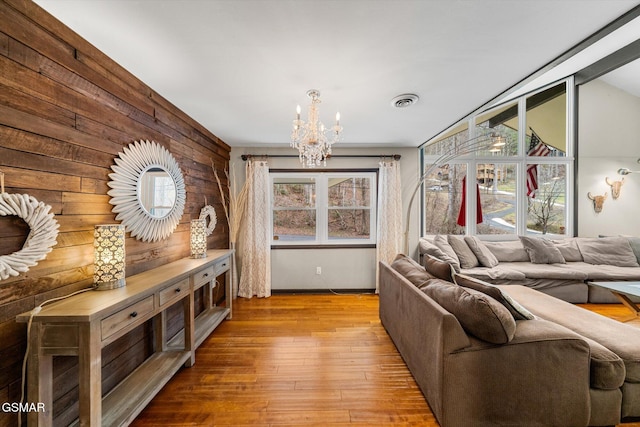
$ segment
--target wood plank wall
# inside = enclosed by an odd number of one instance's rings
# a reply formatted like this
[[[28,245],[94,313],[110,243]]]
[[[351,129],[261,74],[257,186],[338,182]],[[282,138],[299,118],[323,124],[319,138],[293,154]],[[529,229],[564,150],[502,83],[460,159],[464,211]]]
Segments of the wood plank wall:
[[[109,201],[107,181],[115,158],[128,144],[141,139],[154,140],[168,149],[179,163],[185,178],[187,193],[185,212],[176,231],[167,240],[155,243],[143,243],[127,237],[127,277],[189,255],[189,220],[197,217],[206,200],[216,208],[218,224],[208,243],[209,248],[228,248],[228,230],[211,166],[212,160],[221,171],[229,161],[230,147],[54,18],[30,0],[0,0],[0,170],[5,173],[5,191],[9,193],[26,193],[51,206],[60,227],[57,244],[44,260],[24,274],[0,282],[0,402],[16,402],[20,399],[21,366],[26,344],[26,326],[15,322],[15,315],[30,310],[43,301],[92,285],[92,232],[95,224],[116,222]],[[103,353],[105,389],[109,388],[139,363],[150,351],[149,327],[144,325],[106,349]],[[66,425],[77,414],[77,373],[75,358],[59,358],[54,362],[56,375],[56,401],[54,414],[57,425]],[[0,255],[6,255],[21,248],[29,229],[18,217],[0,217]],[[0,426],[16,426],[18,421],[15,415],[0,412]]]

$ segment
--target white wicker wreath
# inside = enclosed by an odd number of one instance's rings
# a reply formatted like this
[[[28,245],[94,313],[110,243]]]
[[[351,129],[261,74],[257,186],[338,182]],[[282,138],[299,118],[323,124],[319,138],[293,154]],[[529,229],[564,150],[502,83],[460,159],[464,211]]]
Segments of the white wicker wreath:
[[[110,202],[114,207],[112,211],[118,214],[115,219],[121,221],[127,231],[134,237],[145,242],[152,242],[165,239],[171,235],[177,226],[184,212],[186,197],[185,184],[183,176],[178,163],[167,149],[153,141],[135,141],[123,150],[115,160],[116,165],[111,166],[113,173],[109,174],[111,180],[108,184],[111,189],[108,193],[111,197]],[[164,217],[155,217],[148,213],[142,204],[139,195],[139,187],[142,174],[151,168],[157,168],[165,170],[172,179],[175,185],[176,193],[175,202],[169,212]]]
[[[56,239],[58,234],[59,223],[54,219],[54,214],[49,212],[51,207],[26,194],[10,194],[2,192],[0,196],[0,216],[17,216],[23,219],[30,227],[30,231],[21,250],[8,255],[0,256],[0,280],[4,280],[11,276],[15,276],[28,271],[30,267],[37,265],[38,261],[43,260],[57,243]]]
[[[207,205],[202,208],[200,212],[199,219],[204,219],[206,224],[206,234],[207,236],[211,235],[215,228],[217,223],[217,218],[215,210],[212,205]]]

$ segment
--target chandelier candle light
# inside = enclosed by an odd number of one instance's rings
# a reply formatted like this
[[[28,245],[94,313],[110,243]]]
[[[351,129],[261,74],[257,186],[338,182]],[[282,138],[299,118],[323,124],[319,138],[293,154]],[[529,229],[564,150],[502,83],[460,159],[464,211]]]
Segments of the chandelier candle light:
[[[296,118],[293,122],[293,128],[291,136],[291,147],[298,149],[300,161],[304,167],[313,167],[322,165],[326,166],[326,160],[331,154],[331,148],[333,144],[339,141],[342,128],[340,125],[340,112],[336,113],[336,119],[335,124],[329,131],[319,120],[319,115],[317,105],[321,102],[319,98],[321,93],[317,90],[313,89],[306,92],[311,101],[309,107],[307,123],[300,119],[301,108],[298,104],[296,111]]]

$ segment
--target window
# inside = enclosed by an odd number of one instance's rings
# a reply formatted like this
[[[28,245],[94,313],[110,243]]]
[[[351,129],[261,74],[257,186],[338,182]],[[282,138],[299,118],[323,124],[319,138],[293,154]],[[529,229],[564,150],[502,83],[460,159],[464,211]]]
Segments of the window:
[[[464,228],[458,226],[462,203],[462,179],[466,174],[466,164],[452,164],[443,165],[435,169],[425,181],[425,234],[464,234]],[[465,219],[465,213],[461,213]]]
[[[516,198],[517,168],[517,163],[496,163],[477,163],[476,168],[479,204],[475,209],[479,210],[481,221],[477,222],[476,230],[477,234],[516,234],[517,214],[516,210],[517,202]]]
[[[571,189],[573,185],[573,162],[571,146],[570,101],[570,80],[518,98],[486,111],[456,126],[422,148],[424,171],[431,171],[423,185],[423,234],[523,235],[546,234],[563,235],[571,233]],[[430,166],[438,162],[438,156],[454,147],[462,146],[480,136],[495,133],[503,137],[500,145],[496,144],[489,149],[467,151],[434,169]]]
[[[310,244],[315,245],[332,244],[375,244],[376,215],[376,172],[327,172],[313,173],[291,172],[272,172],[271,176],[272,234],[272,245],[300,245]]]
[[[272,217],[273,239],[281,242],[288,241],[316,241],[316,220],[317,216],[316,193],[315,177],[299,176],[294,177],[273,177],[272,193],[273,203]]]

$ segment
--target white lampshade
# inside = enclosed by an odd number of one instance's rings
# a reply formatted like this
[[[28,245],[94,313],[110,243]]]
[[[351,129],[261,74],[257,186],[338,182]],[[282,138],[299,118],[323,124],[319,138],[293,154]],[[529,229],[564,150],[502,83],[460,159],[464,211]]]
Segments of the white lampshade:
[[[190,227],[190,244],[191,258],[206,258],[207,245],[206,234],[206,219],[192,219]]]
[[[94,231],[94,288],[97,290],[106,290],[118,288],[125,286],[125,266],[126,262],[125,243],[125,226],[118,224],[104,224],[102,225],[96,225]]]

